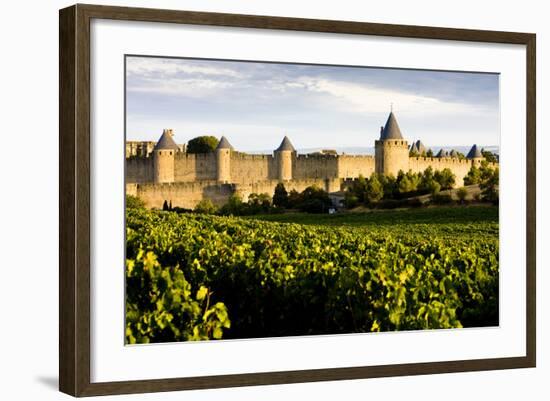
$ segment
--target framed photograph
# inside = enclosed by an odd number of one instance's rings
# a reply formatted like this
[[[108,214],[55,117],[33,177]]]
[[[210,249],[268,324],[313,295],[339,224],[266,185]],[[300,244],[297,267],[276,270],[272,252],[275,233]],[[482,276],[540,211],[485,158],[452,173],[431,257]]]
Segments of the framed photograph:
[[[82,5],[60,10],[60,391],[76,396],[134,393],[534,367],[536,359],[535,270],[535,34],[258,16]]]

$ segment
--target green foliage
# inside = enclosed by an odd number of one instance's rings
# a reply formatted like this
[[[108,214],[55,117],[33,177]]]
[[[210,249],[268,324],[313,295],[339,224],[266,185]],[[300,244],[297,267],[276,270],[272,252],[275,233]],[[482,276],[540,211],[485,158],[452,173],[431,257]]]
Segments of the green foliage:
[[[203,199],[196,205],[193,211],[196,213],[207,214],[214,214],[217,212],[217,208],[210,199]]]
[[[328,212],[328,209],[332,207],[332,202],[329,197],[327,192],[322,189],[315,186],[310,186],[305,189],[300,195],[299,200],[297,207],[301,211],[309,213],[324,213]]]
[[[470,169],[466,176],[465,178],[464,176],[464,184],[467,185],[476,185],[480,183],[481,181],[481,172],[479,168],[477,166],[473,165]]]
[[[481,193],[483,199],[487,201],[491,202],[498,205],[499,197],[498,187],[499,185],[499,169],[497,168],[487,173],[480,185]]]
[[[167,267],[162,267],[153,251],[146,251],[141,248],[132,248],[131,257],[126,260],[126,342],[130,344],[140,343],[167,342],[177,340],[199,340],[218,339],[222,338],[224,329],[229,329],[231,324],[226,306],[220,301],[212,305],[212,293],[206,286],[198,286],[195,291],[178,265]]]
[[[472,166],[464,180],[465,185],[470,185],[479,184],[481,191],[481,195],[473,198],[476,200],[485,200],[497,205],[499,198],[499,193],[498,189],[499,181],[499,171],[498,167],[494,168],[490,166],[488,162],[485,160],[481,162],[480,167]]]
[[[497,163],[498,161],[497,156],[496,154],[489,151],[483,150],[482,149],[482,154],[486,161],[489,162]]]
[[[135,196],[131,195],[126,195],[126,208],[130,208],[130,209],[134,208],[141,209],[145,208],[145,203],[139,198]]]
[[[293,189],[289,192],[288,197],[288,208],[294,209],[297,208],[299,203],[300,203],[301,199],[300,193],[294,189]]]
[[[433,176],[435,180],[439,183],[442,190],[450,189],[454,186],[456,177],[455,176],[449,168],[444,168],[446,169],[436,171]]]
[[[273,205],[278,207],[287,208],[289,205],[289,198],[288,193],[283,183],[278,183],[275,188],[273,198]]]
[[[188,141],[186,151],[188,153],[194,154],[207,153],[213,152],[216,148],[219,142],[217,138],[213,136],[199,136]]]
[[[428,151],[426,153],[426,157],[434,157],[434,155],[432,149],[428,149]]]
[[[461,203],[465,203],[464,202],[468,194],[468,192],[466,188],[462,187],[458,189],[457,188],[456,194],[458,198]]]
[[[382,199],[384,192],[382,183],[378,179],[377,174],[373,173],[369,179],[366,186],[365,195],[366,200],[371,203],[375,203]]]
[[[243,214],[243,202],[240,196],[236,194],[231,195],[226,204],[221,207],[219,211],[221,215],[235,215],[237,216]]]
[[[134,343],[222,338],[241,338],[463,327],[498,324],[498,220],[490,208],[469,209],[455,208],[467,218],[451,224],[423,224],[422,221],[451,222],[454,211],[448,208],[434,211],[371,213],[348,217],[372,220],[372,224],[355,227],[285,224],[231,217],[168,213],[135,209],[127,209],[127,342]],[[313,222],[343,217],[325,215],[317,216],[302,214]],[[292,218],[294,214],[268,215],[272,218]]]

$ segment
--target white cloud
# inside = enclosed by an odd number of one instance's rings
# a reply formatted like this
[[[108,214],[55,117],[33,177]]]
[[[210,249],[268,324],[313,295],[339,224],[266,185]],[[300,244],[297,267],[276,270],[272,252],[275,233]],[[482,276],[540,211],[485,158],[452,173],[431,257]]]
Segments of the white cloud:
[[[215,76],[222,76],[236,78],[241,78],[242,74],[230,68],[206,66],[184,60],[172,59],[149,58],[139,57],[141,58],[128,57],[126,67],[128,73],[143,76],[156,76],[160,75],[169,76],[175,76],[179,74],[199,74]]]
[[[332,95],[331,104],[348,111],[363,113],[377,113],[388,112],[392,103],[395,110],[402,114],[415,113],[419,115],[434,114],[461,114],[477,112],[473,106],[466,104],[443,101],[434,97],[419,95],[387,89],[372,87],[366,85],[349,82],[307,77],[301,77],[295,82],[286,83],[289,88],[302,88],[310,92]]]
[[[127,90],[131,92],[152,93],[156,94],[180,96],[186,96],[198,98],[214,94],[221,90],[230,88],[234,85],[230,82],[207,79],[189,78],[190,79],[174,78],[165,79],[153,78],[146,78],[137,83],[129,83]]]

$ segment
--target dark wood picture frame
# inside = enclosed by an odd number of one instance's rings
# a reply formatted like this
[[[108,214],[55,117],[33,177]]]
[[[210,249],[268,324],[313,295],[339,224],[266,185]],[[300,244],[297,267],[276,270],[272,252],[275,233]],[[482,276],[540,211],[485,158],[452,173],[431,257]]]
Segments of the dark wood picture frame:
[[[181,390],[366,378],[533,367],[536,363],[536,268],[535,264],[536,230],[535,226],[536,210],[535,164],[536,120],[536,34],[380,24],[355,22],[164,10],[87,5],[78,4],[61,10],[59,16],[60,37],[59,102],[59,123],[60,127],[59,202],[60,231],[59,242],[60,261],[59,314],[59,391],[75,396],[84,396]],[[91,383],[90,376],[90,149],[90,21],[94,18],[104,19],[188,24],[366,35],[515,44],[526,45],[527,99],[526,139],[527,152],[526,281],[526,357],[517,357],[358,367],[290,371],[131,381]]]

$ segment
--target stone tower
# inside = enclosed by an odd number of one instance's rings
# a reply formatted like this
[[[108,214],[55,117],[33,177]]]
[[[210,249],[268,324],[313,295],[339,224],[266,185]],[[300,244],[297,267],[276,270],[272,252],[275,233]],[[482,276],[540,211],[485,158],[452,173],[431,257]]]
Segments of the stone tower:
[[[275,156],[277,167],[277,179],[281,181],[286,181],[292,179],[292,165],[293,157],[296,152],[293,146],[287,136],[285,136],[279,147],[275,151]]]
[[[173,133],[172,129],[164,129],[162,135],[152,151],[153,165],[153,183],[169,183],[174,182],[174,163],[175,155],[179,150],[179,148],[173,139]]]
[[[223,183],[227,183],[231,182],[231,151],[233,151],[233,147],[223,135],[215,151],[216,155],[216,177],[218,182]]]
[[[479,148],[476,144],[474,144],[468,153],[466,157],[467,159],[472,160],[472,164],[478,166],[480,165],[482,160],[484,160],[483,154]]]
[[[409,168],[409,152],[408,143],[403,137],[396,119],[394,113],[391,112],[384,127],[381,127],[380,139],[375,141],[375,172],[380,174],[397,176],[399,170],[407,172]]]

